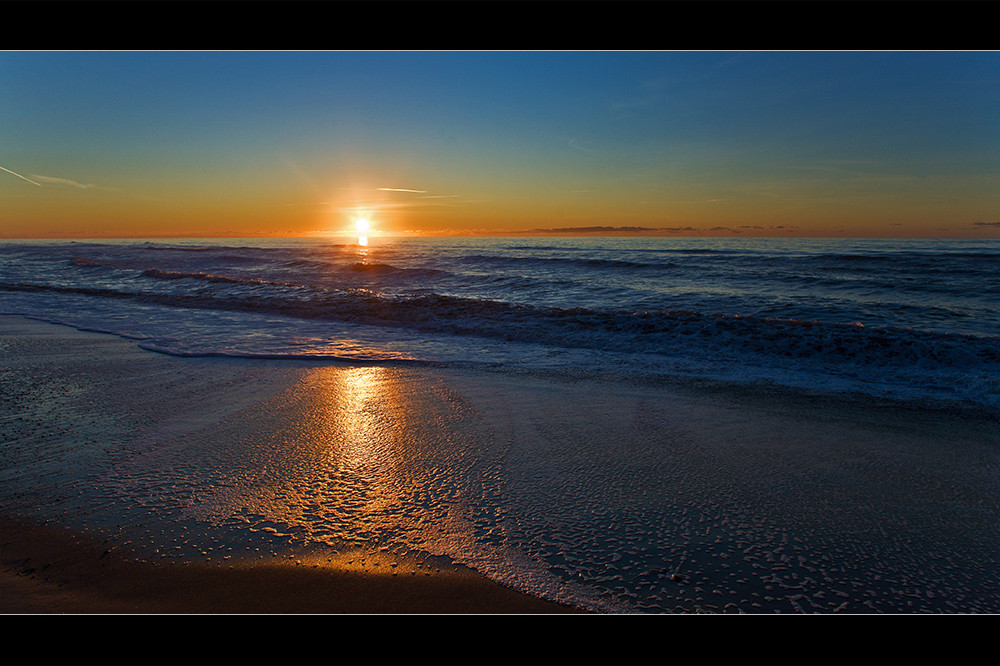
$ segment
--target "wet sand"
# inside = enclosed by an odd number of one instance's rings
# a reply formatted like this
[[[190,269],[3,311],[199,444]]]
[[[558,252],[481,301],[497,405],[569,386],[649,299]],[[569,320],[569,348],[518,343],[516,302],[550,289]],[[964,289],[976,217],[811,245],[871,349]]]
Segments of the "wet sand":
[[[722,387],[690,382],[607,381],[587,376],[236,359],[181,359],[143,351],[133,341],[12,317],[0,317],[0,417],[4,424],[0,471],[4,521],[0,526],[0,611],[8,613],[563,613],[574,604],[594,610],[693,613],[1000,613],[1000,434],[995,415],[863,398],[835,398],[770,387]],[[479,546],[506,530],[543,566],[532,569],[522,553],[494,553]],[[604,585],[600,598],[576,604],[588,592],[564,584],[569,579]],[[381,547],[384,535],[404,535],[407,552]],[[477,570],[455,565],[444,553],[461,553]],[[512,591],[517,581],[536,595]]]
[[[5,387],[0,414],[5,426],[3,457],[6,480],[19,487],[18,475],[29,481],[9,499],[0,518],[0,612],[19,614],[50,613],[354,613],[566,613],[574,610],[506,588],[465,567],[438,560],[402,558],[380,551],[341,549],[320,554],[278,549],[262,555],[218,558],[151,558],[128,542],[135,525],[119,530],[87,526],[89,506],[73,504],[72,494],[90,492],[75,465],[128,465],[131,457],[145,453],[141,447],[192,436],[286,389],[303,370],[260,363],[248,371],[248,364],[171,358],[138,349],[133,341],[7,315],[0,318],[0,352],[5,360],[0,372]],[[15,451],[18,438],[28,436],[40,451]],[[204,396],[225,390],[226,400],[205,402]],[[142,520],[141,516],[121,515],[120,520]],[[58,498],[63,483],[74,487]],[[108,437],[121,442],[109,446]]]

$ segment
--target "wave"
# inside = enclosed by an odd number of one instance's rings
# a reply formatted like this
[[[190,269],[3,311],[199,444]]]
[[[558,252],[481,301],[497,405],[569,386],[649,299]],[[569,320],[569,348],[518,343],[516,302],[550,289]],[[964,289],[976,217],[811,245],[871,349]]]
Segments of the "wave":
[[[441,269],[423,268],[404,268],[389,264],[378,262],[361,261],[353,263],[350,267],[351,272],[384,275],[388,274],[414,276],[437,276],[448,275],[450,272]]]
[[[356,261],[346,265],[331,262],[324,252],[319,259],[298,258],[272,261],[268,264],[272,270],[286,272],[290,269],[297,274],[304,274],[308,271],[328,274],[333,270],[372,275],[394,275],[402,277],[418,277],[445,276],[451,274],[446,270],[430,268],[405,268],[382,262],[372,261]],[[286,286],[304,286],[295,283],[248,277],[240,277],[197,270],[169,270],[161,268],[135,268],[124,263],[74,256],[69,261],[70,265],[77,268],[115,268],[123,270],[137,270],[142,277],[161,280],[180,280],[187,279],[221,283],[264,284],[280,284]],[[255,263],[261,260],[257,257],[223,254],[213,257],[213,263],[218,265]],[[199,251],[215,248],[178,248],[182,251]],[[257,270],[266,272],[266,268],[258,267]],[[178,249],[176,248],[155,248],[159,249]]]
[[[107,262],[99,261],[82,257],[72,257],[69,261],[71,266],[83,268],[116,268],[115,265]]]
[[[903,393],[970,396],[971,401],[1000,406],[1000,322],[996,308],[998,257],[995,245],[948,244],[924,246],[902,243],[825,242],[664,245],[651,242],[478,242],[408,241],[381,247],[326,244],[241,247],[242,242],[157,244],[0,244],[5,266],[0,274],[0,308],[144,336],[146,349],[179,355],[237,355],[248,358],[297,358],[370,362],[407,357],[533,367],[615,368],[634,373],[773,382],[879,392],[891,386]]]
[[[132,301],[169,307],[288,316],[453,335],[471,336],[565,347],[648,354],[727,353],[742,359],[749,353],[762,358],[781,357],[836,365],[918,367],[922,368],[1000,366],[1000,341],[995,337],[920,331],[907,328],[867,327],[858,322],[831,322],[772,318],[678,310],[639,311],[549,307],[437,294],[397,297],[363,289],[337,289],[224,278],[207,274],[174,275],[156,271],[157,279],[194,278],[219,285],[219,290],[163,293],[94,287],[0,282],[0,290],[67,294]],[[246,290],[247,283],[264,288]]]
[[[289,360],[339,362],[352,365],[390,366],[410,365],[422,367],[433,367],[441,364],[432,360],[414,358],[408,354],[384,352],[349,353],[337,352],[308,352],[304,353],[227,350],[191,350],[181,349],[156,342],[142,341],[137,346],[145,350],[183,358],[226,358],[260,360]]]
[[[152,268],[140,272],[142,277],[160,280],[172,281],[189,279],[213,283],[262,286],[266,285],[307,289],[316,288],[302,283],[223,275],[201,271],[174,271]],[[447,271],[432,269],[418,269],[402,268],[382,263],[356,262],[345,269],[351,272],[363,274],[385,276],[389,275],[411,277],[447,275]],[[328,266],[304,265],[303,261],[299,261],[289,267],[301,270],[306,268],[330,270]]]
[[[549,266],[572,265],[590,269],[660,269],[672,267],[672,264],[659,262],[655,263],[613,259],[564,257],[515,257],[496,255],[473,254],[463,256],[455,260],[459,263],[470,263],[482,265],[539,266]]]
[[[201,272],[170,271],[152,268],[141,271],[142,277],[152,278],[160,280],[181,280],[186,279],[197,280],[201,280],[212,283],[239,284],[276,284],[264,280],[249,278],[237,278]]]
[[[684,248],[640,247],[631,248],[637,252],[653,254],[704,254],[708,255],[717,254],[728,255],[745,253],[747,250],[737,249],[709,248],[705,247]],[[589,253],[594,249],[590,247],[577,247],[565,245],[514,245],[504,247],[505,250],[527,251],[531,252],[544,251],[573,252]]]
[[[217,245],[213,244],[201,245],[168,245],[148,243],[139,246],[143,251],[152,252],[161,252],[168,253],[172,252],[185,253],[200,253],[207,252],[212,253],[237,252],[246,252],[256,254],[261,254],[278,253],[286,251],[283,247],[270,247],[230,245]]]

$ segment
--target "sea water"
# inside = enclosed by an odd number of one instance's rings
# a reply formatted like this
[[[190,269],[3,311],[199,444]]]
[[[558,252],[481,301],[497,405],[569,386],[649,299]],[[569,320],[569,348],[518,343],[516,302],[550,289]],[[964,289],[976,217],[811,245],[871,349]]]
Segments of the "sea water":
[[[910,240],[507,237],[470,238],[275,239],[70,241],[11,241],[0,244],[0,314],[17,314],[121,336],[150,351],[175,356],[244,358],[248,364],[297,359],[359,369],[355,385],[331,387],[331,396],[350,390],[374,434],[391,431],[390,414],[366,409],[365,382],[392,381],[394,367],[442,368],[448,377],[511,376],[520,378],[517,392],[473,379],[463,384],[467,398],[494,428],[470,427],[458,442],[445,415],[417,426],[424,448],[406,462],[407,480],[381,513],[370,508],[378,461],[357,462],[366,468],[301,471],[304,458],[291,448],[261,452],[231,446],[235,440],[259,441],[256,421],[232,424],[204,454],[189,446],[156,451],[108,475],[125,501],[84,487],[77,502],[133,503],[138,493],[152,513],[202,519],[241,534],[403,545],[452,557],[514,587],[586,608],[615,611],[997,611],[997,436],[951,435],[938,416],[973,411],[991,428],[1000,404],[1000,240]],[[706,413],[696,397],[657,402],[655,387],[688,382],[730,387],[728,395],[827,396],[863,406],[848,417],[816,411],[774,422],[723,405]],[[859,432],[851,419],[865,420],[866,399],[896,406],[919,426],[899,437],[874,420]],[[267,473],[308,480],[265,500],[240,495],[241,484],[266,468]],[[269,503],[293,506],[298,517],[276,524],[259,507]],[[322,396],[325,378],[310,373],[303,396]],[[775,423],[797,429],[789,437],[771,431]],[[617,400],[634,407],[628,416],[613,412]],[[220,464],[232,478],[215,489]],[[569,383],[546,383],[549,376],[577,378]]]
[[[566,369],[696,377],[739,382],[771,382],[807,389],[862,392],[886,396],[965,402],[1000,408],[1000,240],[895,240],[692,238],[378,238],[363,246],[354,239],[265,239],[82,241],[10,241],[0,244],[0,311],[136,338],[143,348],[169,354],[473,364],[538,369]]]

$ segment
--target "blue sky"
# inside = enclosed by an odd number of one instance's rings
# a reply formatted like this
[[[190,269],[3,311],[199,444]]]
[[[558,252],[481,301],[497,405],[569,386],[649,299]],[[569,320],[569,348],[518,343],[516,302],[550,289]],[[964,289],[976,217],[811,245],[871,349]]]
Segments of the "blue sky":
[[[640,227],[660,233],[842,235],[990,235],[1000,226],[1000,99],[1000,53],[986,52],[0,52],[0,203],[0,236],[59,235],[327,234],[349,227],[353,216],[365,213],[382,232],[493,233],[600,226]]]

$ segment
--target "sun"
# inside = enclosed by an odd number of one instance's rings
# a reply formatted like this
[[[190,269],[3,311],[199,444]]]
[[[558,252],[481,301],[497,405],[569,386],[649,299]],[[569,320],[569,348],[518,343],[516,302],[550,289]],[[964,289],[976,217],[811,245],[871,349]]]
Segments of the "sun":
[[[368,233],[371,229],[371,223],[366,217],[360,217],[355,219],[355,228],[359,234],[364,235]]]

